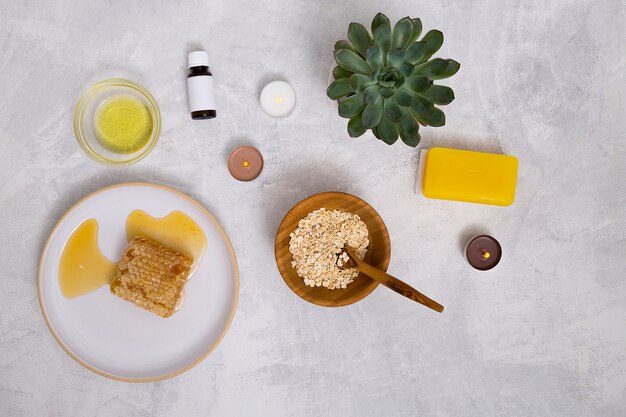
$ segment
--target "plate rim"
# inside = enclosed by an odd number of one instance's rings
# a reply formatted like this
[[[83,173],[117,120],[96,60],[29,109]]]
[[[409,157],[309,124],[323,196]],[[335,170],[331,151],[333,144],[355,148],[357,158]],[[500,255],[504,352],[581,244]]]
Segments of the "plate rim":
[[[48,236],[41,252],[38,266],[37,279],[37,286],[39,306],[46,325],[56,341],[69,356],[81,365],[91,371],[102,376],[115,380],[134,383],[157,382],[177,376],[193,368],[205,359],[219,345],[231,326],[238,303],[240,281],[238,264],[234,250],[230,241],[223,228],[214,216],[201,204],[191,197],[169,186],[145,182],[126,182],[103,187],[81,198],[68,209],[57,221]],[[225,325],[217,338],[204,353],[191,363],[175,371],[154,377],[146,378],[130,378],[112,374],[97,368],[78,357],[59,337],[48,317],[42,294],[42,271],[43,261],[46,254],[52,237],[66,217],[85,201],[97,195],[110,190],[131,186],[139,186],[155,188],[170,192],[188,201],[200,209],[217,229],[225,243],[233,266],[234,292],[230,311]]]

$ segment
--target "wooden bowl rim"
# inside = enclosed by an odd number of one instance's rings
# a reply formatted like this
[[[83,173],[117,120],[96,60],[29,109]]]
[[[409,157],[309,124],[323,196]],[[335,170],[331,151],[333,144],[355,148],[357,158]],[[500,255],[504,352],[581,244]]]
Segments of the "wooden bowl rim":
[[[373,214],[373,221],[380,222],[383,238],[386,242],[388,250],[382,261],[378,266],[382,270],[386,271],[389,265],[391,256],[391,244],[388,230],[384,221],[378,212],[366,201],[354,195],[345,192],[337,191],[329,191],[315,194],[305,198],[296,204],[285,214],[278,227],[275,239],[275,258],[278,270],[285,284],[297,295],[302,299],[316,305],[327,307],[338,307],[351,305],[363,299],[373,292],[378,287],[379,283],[360,273],[358,279],[364,279],[371,282],[352,298],[344,300],[322,299],[315,297],[307,297],[300,294],[295,290],[300,288],[291,278],[287,276],[287,271],[283,271],[279,262],[279,235],[286,230],[285,220],[302,205],[313,199],[319,199],[323,196],[336,196],[342,198],[354,199],[363,203]],[[334,291],[342,291],[340,290],[331,290]],[[301,281],[303,279],[298,276]]]

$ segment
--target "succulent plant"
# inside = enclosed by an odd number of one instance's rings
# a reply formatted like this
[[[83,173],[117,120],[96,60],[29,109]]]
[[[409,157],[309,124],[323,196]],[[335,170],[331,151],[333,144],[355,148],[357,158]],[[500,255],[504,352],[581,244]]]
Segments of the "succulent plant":
[[[351,137],[359,137],[370,129],[377,138],[391,145],[400,137],[407,145],[414,147],[420,142],[419,125],[439,127],[445,125],[445,114],[434,105],[446,105],[454,100],[453,90],[447,86],[435,85],[433,81],[452,77],[459,69],[461,64],[451,59],[431,58],[443,45],[443,33],[432,29],[419,40],[422,30],[422,24],[419,18],[406,17],[398,21],[392,29],[389,19],[383,13],[378,13],[371,23],[371,34],[362,24],[352,22],[348,27],[348,39],[336,42],[334,55],[337,65],[333,71],[334,80],[327,89],[328,97],[339,102],[338,112],[341,117],[348,118],[348,132]]]

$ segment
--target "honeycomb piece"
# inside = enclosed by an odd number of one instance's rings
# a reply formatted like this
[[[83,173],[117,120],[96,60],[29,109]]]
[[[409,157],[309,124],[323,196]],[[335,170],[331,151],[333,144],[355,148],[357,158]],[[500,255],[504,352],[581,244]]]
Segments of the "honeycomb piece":
[[[116,295],[166,319],[175,312],[176,306],[188,277],[193,258],[169,248],[156,241],[143,236],[135,236],[129,243],[119,263],[117,272],[110,285],[111,292]]]

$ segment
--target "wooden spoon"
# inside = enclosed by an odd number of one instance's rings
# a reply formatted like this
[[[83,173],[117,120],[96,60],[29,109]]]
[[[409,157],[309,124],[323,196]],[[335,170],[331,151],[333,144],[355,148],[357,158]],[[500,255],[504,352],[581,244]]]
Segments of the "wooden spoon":
[[[443,306],[418,291],[406,283],[394,277],[379,269],[372,266],[358,258],[355,253],[353,247],[345,246],[343,251],[348,255],[349,259],[348,261],[337,264],[339,268],[345,269],[355,267],[362,273],[384,285],[394,291],[408,298],[417,302],[438,312],[442,312],[444,308]]]

